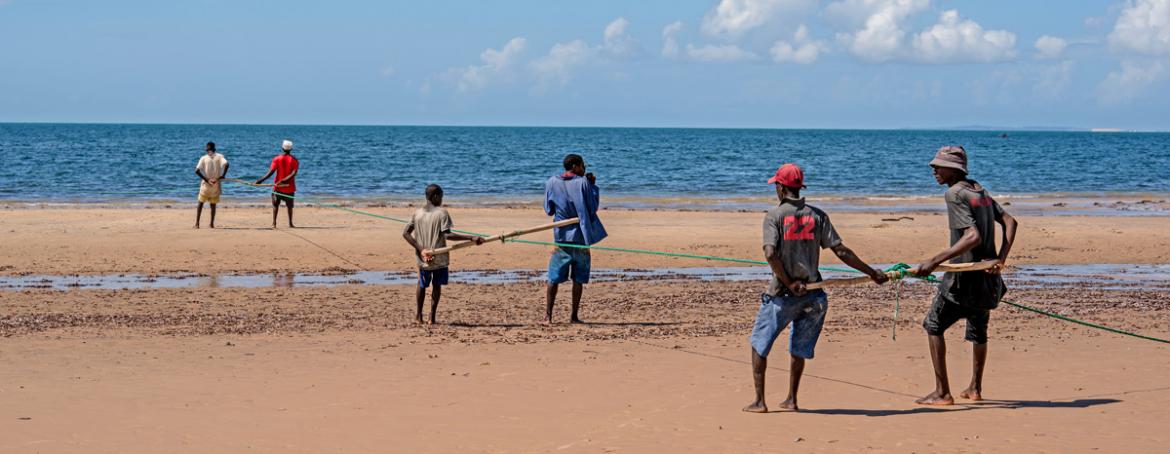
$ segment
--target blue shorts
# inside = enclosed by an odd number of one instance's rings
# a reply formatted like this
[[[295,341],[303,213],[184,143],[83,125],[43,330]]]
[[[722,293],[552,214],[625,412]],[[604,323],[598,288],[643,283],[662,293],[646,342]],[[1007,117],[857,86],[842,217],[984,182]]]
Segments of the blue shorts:
[[[424,288],[431,286],[432,282],[434,286],[448,285],[449,269],[445,267],[432,270],[419,270],[419,287]]]
[[[814,349],[823,326],[828,305],[827,296],[823,290],[813,290],[800,297],[788,295],[770,296],[765,293],[761,295],[762,302],[749,341],[756,353],[763,357],[767,357],[776,339],[784,328],[791,324],[789,343],[789,352],[794,356],[809,359],[814,358]]]
[[[584,284],[588,283],[590,275],[591,258],[589,250],[584,248],[568,248],[558,247],[551,255],[548,267],[548,282],[552,284],[559,284],[568,281],[571,277],[573,282]]]

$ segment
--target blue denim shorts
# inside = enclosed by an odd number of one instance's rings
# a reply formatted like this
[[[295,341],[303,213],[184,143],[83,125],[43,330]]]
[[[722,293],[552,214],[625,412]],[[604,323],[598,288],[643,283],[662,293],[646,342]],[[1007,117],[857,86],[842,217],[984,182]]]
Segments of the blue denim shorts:
[[[789,352],[794,356],[809,359],[814,358],[814,349],[823,326],[828,307],[827,294],[822,290],[813,290],[803,296],[779,295],[774,297],[766,294],[761,295],[762,302],[749,340],[752,347],[761,357],[767,357],[775,341],[783,329],[791,325],[789,341]]]
[[[584,284],[589,283],[591,261],[590,250],[583,248],[566,248],[558,247],[551,255],[548,267],[548,283],[557,284],[566,282],[571,278],[573,282]]]
[[[426,288],[431,285],[438,286],[447,285],[449,278],[449,268],[442,268],[431,270],[419,269],[419,284],[420,288]]]

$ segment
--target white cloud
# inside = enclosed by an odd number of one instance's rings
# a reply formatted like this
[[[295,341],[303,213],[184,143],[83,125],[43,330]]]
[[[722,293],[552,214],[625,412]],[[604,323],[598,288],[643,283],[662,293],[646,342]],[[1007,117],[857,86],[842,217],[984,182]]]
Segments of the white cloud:
[[[961,18],[955,9],[942,12],[938,23],[915,36],[913,40],[914,59],[928,63],[987,62],[1001,61],[1014,58],[1016,37],[1013,33],[1002,30],[984,30],[977,22]]]
[[[807,8],[815,4],[816,0],[721,0],[718,5],[706,14],[701,25],[701,30],[706,34],[712,36],[735,38],[747,31],[760,26],[776,15],[785,11],[792,12]]]
[[[683,28],[683,22],[677,21],[664,27],[662,31],[663,45],[661,53],[664,57],[671,58],[682,57],[689,60],[704,62],[732,62],[758,59],[757,55],[734,44],[720,45],[709,45],[697,46],[688,43],[683,49],[679,43],[676,36]]]
[[[636,57],[642,54],[641,46],[628,34],[630,22],[623,17],[619,17],[607,24],[602,34],[602,43],[594,47],[579,39],[564,43],[554,44],[548,54],[530,63],[529,67],[535,74],[539,83],[538,90],[542,90],[553,84],[566,85],[570,81],[576,68],[595,62],[600,62],[609,59],[626,59]]]
[[[1017,104],[1019,91],[1018,87],[1027,82],[1025,74],[1018,67],[1009,67],[994,70],[985,76],[977,78],[970,82],[967,94],[973,103],[978,106],[997,105],[1005,106]]]
[[[1164,75],[1166,68],[1161,61],[1121,61],[1121,69],[1110,72],[1106,78],[1097,87],[1098,100],[1103,104],[1119,104],[1126,103],[1136,98],[1149,86],[1155,83]]]
[[[826,6],[826,11],[829,15],[841,18],[848,22],[861,23],[861,29],[848,33],[839,34],[838,38],[851,54],[870,62],[881,62],[895,59],[903,53],[905,37],[904,22],[909,16],[929,8],[930,0],[842,0]]]
[[[679,45],[676,36],[683,28],[683,24],[680,20],[663,27],[662,33],[663,45],[661,53],[664,57],[675,57],[679,55]]]
[[[641,51],[639,43],[626,33],[630,23],[625,17],[619,17],[608,24],[603,33],[603,39],[602,50],[608,55],[619,58],[626,58],[639,55]]]
[[[1067,46],[1066,40],[1048,35],[1044,35],[1037,39],[1034,46],[1037,51],[1035,57],[1042,59],[1056,59],[1061,57]]]
[[[1064,61],[1051,67],[1041,69],[1033,87],[1033,92],[1039,97],[1047,99],[1058,99],[1066,92],[1071,83],[1071,73],[1074,65],[1073,61]]]
[[[789,62],[801,64],[810,64],[816,61],[820,53],[827,50],[827,45],[821,41],[810,40],[808,29],[804,24],[801,24],[795,33],[791,41],[780,40],[773,45],[770,52],[773,60],[779,63],[785,63]]]
[[[1116,22],[1112,31],[1108,36],[1108,42],[1113,49],[1123,51],[1151,55],[1159,55],[1170,54],[1170,0],[1128,0]]]
[[[757,60],[758,56],[735,45],[730,44],[726,45],[706,45],[699,48],[689,43],[686,47],[686,53],[687,57],[693,60],[704,62],[730,62],[750,60]]]
[[[604,30],[603,35],[604,41],[608,43],[612,40],[617,40],[621,38],[625,35],[630,23],[628,20],[623,17],[619,17],[609,23]]]
[[[590,61],[596,55],[596,50],[581,40],[575,40],[568,43],[558,43],[553,46],[547,55],[531,63],[530,67],[536,74],[543,87],[553,82],[557,82],[561,85],[567,84],[571,78],[573,69]]]
[[[463,92],[481,89],[496,79],[507,78],[510,74],[511,69],[522,54],[526,46],[526,40],[521,37],[516,37],[507,42],[501,50],[487,49],[480,54],[480,59],[485,64],[450,69],[445,74],[446,78],[454,78],[459,92]]]

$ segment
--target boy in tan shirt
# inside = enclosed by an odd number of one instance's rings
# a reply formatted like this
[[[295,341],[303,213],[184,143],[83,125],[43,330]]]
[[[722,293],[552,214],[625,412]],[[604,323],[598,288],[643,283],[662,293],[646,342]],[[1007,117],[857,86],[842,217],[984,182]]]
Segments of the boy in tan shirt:
[[[431,256],[424,251],[446,247],[446,240],[459,241],[475,241],[477,245],[484,242],[483,238],[456,233],[452,233],[453,224],[447,210],[442,207],[443,190],[439,185],[433,184],[426,188],[427,205],[415,211],[403,232],[404,239],[415,249],[419,271],[419,286],[416,293],[417,310],[416,315],[416,323],[423,324],[423,306],[427,287],[432,286],[431,310],[428,324],[435,324],[437,307],[441,296],[441,288],[448,283],[449,273],[449,252]]]

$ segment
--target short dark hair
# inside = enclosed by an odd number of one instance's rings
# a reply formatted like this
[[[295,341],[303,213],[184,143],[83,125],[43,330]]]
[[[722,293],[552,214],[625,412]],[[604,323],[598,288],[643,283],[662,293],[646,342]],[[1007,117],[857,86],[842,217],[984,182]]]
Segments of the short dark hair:
[[[205,148],[211,150],[211,151],[215,151],[216,150],[216,146],[214,142],[208,142]]]
[[[584,161],[581,155],[571,153],[565,156],[563,163],[565,170],[570,170],[576,165],[584,165]]]
[[[425,194],[428,199],[432,197],[436,193],[442,194],[443,190],[439,185],[435,184],[431,184],[426,187]]]

